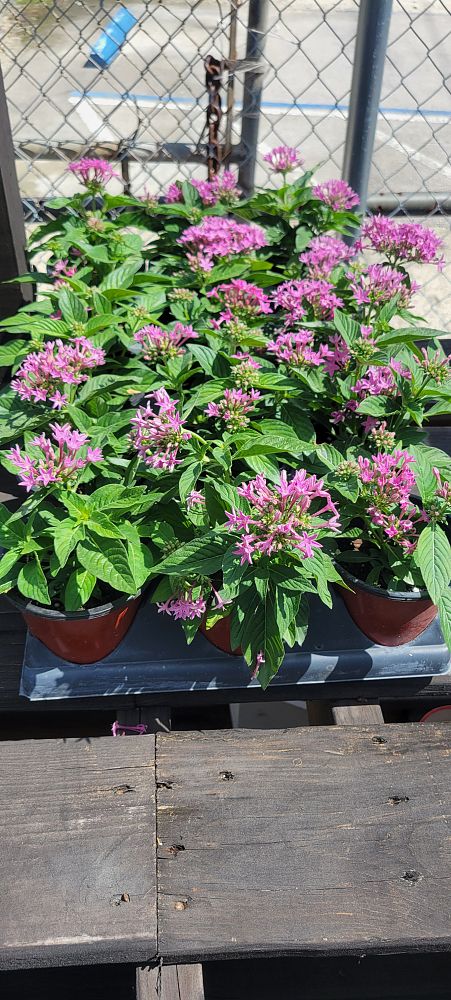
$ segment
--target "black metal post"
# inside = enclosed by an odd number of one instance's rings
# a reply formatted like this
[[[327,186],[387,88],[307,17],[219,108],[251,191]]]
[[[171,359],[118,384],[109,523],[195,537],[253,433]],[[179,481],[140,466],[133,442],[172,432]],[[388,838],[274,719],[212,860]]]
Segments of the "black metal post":
[[[32,300],[32,284],[3,284],[8,280],[14,278],[27,271],[25,248],[26,242],[23,211],[18,185],[13,144],[2,74],[0,68],[0,318],[4,318],[12,314],[27,301]]]
[[[238,180],[239,186],[245,195],[249,195],[253,192],[257,152],[257,145],[264,72],[264,66],[258,63],[263,59],[266,37],[268,10],[268,0],[250,0],[249,9],[247,38],[246,59],[255,60],[256,66],[245,74],[244,81],[241,140],[240,145],[241,164],[239,170]]]
[[[343,177],[359,195],[361,210],[365,212],[367,199],[369,178],[375,134],[392,8],[392,0],[360,0],[359,15],[354,57],[350,104],[347,127],[343,167]]]

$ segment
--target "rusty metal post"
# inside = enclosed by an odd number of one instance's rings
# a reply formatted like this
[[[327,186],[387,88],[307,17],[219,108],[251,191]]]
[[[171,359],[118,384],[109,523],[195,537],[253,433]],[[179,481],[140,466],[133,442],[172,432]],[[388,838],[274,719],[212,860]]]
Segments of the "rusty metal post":
[[[245,73],[244,84],[240,154],[241,165],[239,169],[238,182],[240,188],[246,196],[251,194],[254,187],[258,134],[264,73],[263,59],[265,46],[269,5],[267,0],[250,0],[249,7],[246,58],[255,62],[255,68]]]
[[[208,55],[205,61],[206,79],[206,87],[208,95],[208,105],[206,114],[208,137],[207,162],[208,180],[213,180],[219,169],[220,158],[219,137],[219,131],[222,115],[222,105],[220,91],[223,66],[221,62],[212,55]]]
[[[229,50],[227,63],[228,69],[227,96],[226,121],[222,159],[223,162],[227,162],[232,149],[232,134],[234,103],[235,79],[235,73],[234,69],[237,58],[237,35],[238,9],[242,0],[231,0],[231,7],[229,37]]]

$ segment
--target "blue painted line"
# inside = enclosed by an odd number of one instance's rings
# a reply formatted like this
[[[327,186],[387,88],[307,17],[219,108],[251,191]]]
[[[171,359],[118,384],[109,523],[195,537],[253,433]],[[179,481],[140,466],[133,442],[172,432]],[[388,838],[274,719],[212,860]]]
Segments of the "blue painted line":
[[[137,18],[126,7],[121,6],[110,18],[104,30],[92,47],[87,65],[89,66],[93,65],[103,69],[110,65],[117,56],[126,39],[127,35],[137,22]]]
[[[120,93],[97,91],[87,91],[83,92],[75,91],[70,95],[77,98],[100,99],[111,99],[137,101],[152,103],[168,103],[175,102],[179,104],[194,105],[198,103],[197,99],[192,97],[172,95],[152,95],[126,92]],[[262,101],[262,108],[268,107],[286,109],[337,111],[348,112],[349,104],[335,104],[302,102]],[[403,114],[420,117],[437,116],[451,117],[451,110],[439,109],[428,109],[380,106],[378,111],[382,114]],[[237,102],[235,107],[241,107],[241,102]]]

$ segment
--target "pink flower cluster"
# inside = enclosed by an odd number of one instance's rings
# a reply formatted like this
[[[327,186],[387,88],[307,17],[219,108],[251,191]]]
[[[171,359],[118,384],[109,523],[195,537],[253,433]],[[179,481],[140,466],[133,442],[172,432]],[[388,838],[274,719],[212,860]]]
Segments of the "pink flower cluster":
[[[185,353],[185,345],[187,341],[198,338],[198,333],[190,326],[186,326],[177,321],[171,330],[166,330],[154,325],[147,325],[134,333],[134,340],[142,347],[142,355],[145,360],[152,362],[163,359],[176,357]]]
[[[64,287],[68,284],[64,279],[66,277],[73,277],[76,273],[77,269],[77,265],[69,265],[68,259],[60,259],[55,262],[53,266],[52,275],[55,279],[54,286],[57,289]]]
[[[288,146],[279,146],[275,147],[263,156],[263,160],[268,164],[273,172],[285,174],[295,169],[303,164],[304,160],[295,148]]]
[[[432,471],[437,481],[437,496],[444,500],[449,504],[451,504],[451,483],[447,481],[442,482],[441,475],[439,469],[435,467],[433,467]]]
[[[59,340],[47,343],[42,351],[27,355],[11,383],[11,388],[24,400],[35,403],[44,402],[51,402],[54,409],[60,409],[68,403],[68,396],[60,391],[64,385],[79,385],[88,379],[86,371],[105,363],[105,353],[101,348],[97,348],[84,336],[75,338],[70,343]]]
[[[101,449],[97,448],[85,447],[88,441],[88,436],[74,429],[68,424],[62,425],[50,424],[53,441],[42,434],[33,439],[29,446],[39,450],[40,454],[31,456],[21,451],[17,444],[6,456],[21,475],[19,482],[28,492],[39,487],[46,487],[55,483],[64,485],[91,462],[101,461],[103,457]]]
[[[372,396],[385,395],[395,395],[399,393],[399,390],[395,375],[408,380],[412,380],[412,375],[409,369],[400,362],[393,358],[391,358],[389,365],[373,366],[369,366],[365,376],[359,379],[355,385],[350,389],[362,398],[364,398],[368,395]]]
[[[288,332],[280,334],[275,340],[269,341],[267,347],[268,353],[275,355],[278,361],[295,366],[304,366],[309,367],[322,365],[327,357],[332,353],[327,345],[321,343],[316,350],[313,348],[314,336],[312,332],[307,330],[300,330],[296,332]]]
[[[427,515],[411,504],[410,495],[415,484],[415,477],[410,467],[414,459],[407,451],[397,450],[392,453],[378,453],[371,459],[358,456],[358,462],[361,481],[364,487],[364,493],[371,501],[366,510],[373,524],[382,528],[387,537],[396,542],[409,553],[416,547],[417,535],[415,527],[418,522],[427,520]]]
[[[237,185],[237,179],[232,171],[224,170],[223,174],[218,174],[210,181],[199,180],[194,178],[190,181],[191,185],[196,189],[202,201],[204,206],[209,207],[213,206],[220,202],[231,204],[238,200],[241,193]],[[184,201],[183,193],[181,187],[176,183],[171,183],[168,188],[165,194],[164,199],[166,203],[176,203]]]
[[[325,235],[316,237],[312,239],[308,250],[301,254],[299,258],[308,268],[310,276],[314,278],[327,278],[335,267],[349,260],[352,256],[353,252],[341,239],[331,236]]]
[[[253,480],[238,488],[238,492],[250,505],[249,512],[233,509],[227,516],[230,529],[241,533],[241,540],[234,552],[240,556],[241,564],[252,563],[254,558],[260,556],[270,556],[284,550],[297,551],[305,558],[312,557],[314,550],[322,547],[318,539],[320,530],[336,531],[340,528],[338,511],[328,491],[324,489],[324,482],[313,475],[309,476],[303,469],[296,472],[289,482],[285,471],[280,473],[280,483],[268,485],[265,476],[259,475]]]
[[[350,210],[359,204],[359,197],[345,181],[338,179],[332,179],[312,187],[312,195],[337,212]]]
[[[218,403],[210,402],[205,411],[207,416],[218,418],[228,425],[228,429],[232,432],[237,431],[247,426],[249,422],[248,414],[255,410],[255,404],[260,398],[260,391],[252,389],[246,392],[239,388],[234,389],[225,389],[223,399]]]
[[[365,271],[359,271],[349,272],[348,276],[355,300],[359,306],[367,304],[379,306],[389,301],[396,296],[399,296],[399,306],[406,308],[409,304],[412,296],[419,286],[416,282],[411,281],[409,288],[403,273],[389,266],[381,264],[372,264],[367,267]]]
[[[343,301],[336,295],[333,284],[323,279],[315,279],[308,278],[299,280],[293,280],[281,283],[273,294],[273,300],[276,306],[287,312],[288,322],[299,322],[307,311],[309,305],[315,318],[324,319],[332,319],[335,309],[343,306]]]
[[[145,406],[140,406],[131,421],[132,427],[130,439],[140,458],[147,465],[155,469],[164,469],[172,472],[177,464],[181,462],[177,457],[180,446],[191,437],[191,433],[185,429],[184,421],[176,409],[178,400],[171,400],[168,394],[163,387],[149,394],[149,398],[155,401],[157,411],[149,401]]]
[[[394,219],[380,215],[376,215],[363,223],[361,246],[367,246],[374,250],[384,253],[393,263],[400,262],[412,262],[435,263],[440,271],[444,265],[444,257],[439,255],[439,250],[443,247],[443,242],[434,231],[419,223],[397,223]]]
[[[428,377],[438,384],[442,384],[448,380],[451,376],[450,367],[450,358],[442,356],[439,350],[435,352],[429,353],[427,349],[423,347],[421,350],[423,356],[422,359],[414,358]]]
[[[215,258],[227,257],[234,254],[247,253],[267,245],[267,240],[265,232],[260,226],[246,223],[239,223],[232,219],[222,216],[205,216],[199,225],[190,226],[182,234],[178,242],[188,249],[187,259],[189,264],[192,268],[207,271],[212,269]]]
[[[245,322],[259,315],[272,313],[269,297],[257,286],[242,279],[233,279],[228,283],[223,283],[215,287],[207,293],[207,297],[219,299],[223,302],[225,309],[214,323],[216,327],[223,323],[228,323],[237,320]]]
[[[81,182],[87,186],[91,186],[102,187],[113,177],[120,179],[119,174],[114,171],[110,163],[103,159],[96,158],[82,157],[78,161],[74,161],[69,164],[67,169],[75,175]]]
[[[157,604],[158,609],[158,613],[165,613],[177,620],[193,620],[197,618],[203,618],[206,612],[206,602],[203,597],[193,598],[192,589],[175,596],[170,597],[166,602]]]
[[[325,357],[325,369],[328,375],[332,377],[336,372],[342,370],[348,363],[351,357],[351,352],[345,340],[337,333],[328,338],[328,353]]]

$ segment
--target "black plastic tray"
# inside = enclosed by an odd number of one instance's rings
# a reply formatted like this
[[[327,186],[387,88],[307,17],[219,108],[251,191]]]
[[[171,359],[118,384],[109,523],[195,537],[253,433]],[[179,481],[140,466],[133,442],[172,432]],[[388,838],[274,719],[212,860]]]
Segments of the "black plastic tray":
[[[146,600],[142,606],[129,632],[117,649],[102,661],[88,665],[78,665],[59,659],[38,640],[28,633],[25,649],[20,693],[32,701],[150,693],[171,695],[180,692],[260,688],[257,680],[251,680],[249,670],[242,657],[224,654],[208,642],[202,635],[198,635],[191,646],[187,646],[181,625],[161,613]],[[451,657],[436,619],[412,644],[393,647],[377,645],[368,640],[351,620],[340,597],[335,595],[331,612],[315,598],[311,602],[311,621],[304,647],[300,650],[287,652],[283,665],[271,684],[279,689],[299,684],[420,677],[448,672]]]

